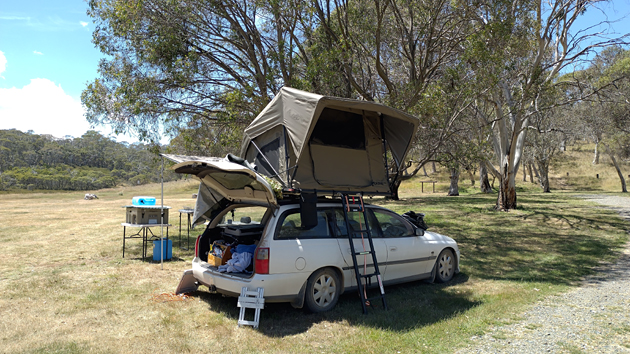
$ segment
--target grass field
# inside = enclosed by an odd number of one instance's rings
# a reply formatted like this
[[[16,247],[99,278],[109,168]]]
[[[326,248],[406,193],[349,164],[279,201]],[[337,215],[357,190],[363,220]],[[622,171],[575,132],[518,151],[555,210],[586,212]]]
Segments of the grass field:
[[[542,297],[564,291],[575,286],[601,262],[613,262],[628,239],[628,226],[613,211],[597,208],[573,196],[576,192],[613,193],[619,189],[611,166],[591,167],[588,152],[575,152],[558,162],[552,176],[552,194],[542,194],[536,185],[519,180],[518,209],[508,213],[493,211],[496,195],[481,195],[462,175],[460,197],[445,197],[448,177],[441,172],[429,178],[438,180],[437,193],[420,193],[421,177],[404,184],[400,201],[372,200],[398,212],[413,210],[426,213],[430,229],[453,237],[459,244],[462,255],[461,273],[449,284],[413,283],[386,288],[390,310],[363,315],[356,293],[343,294],[335,310],[322,314],[307,314],[286,304],[268,304],[262,312],[260,329],[237,328],[238,310],[235,299],[207,293],[205,287],[184,301],[172,301],[165,293],[173,293],[183,271],[191,266],[192,252],[180,250],[178,240],[179,209],[194,204],[190,194],[196,192],[196,183],[180,181],[165,184],[165,205],[172,206],[170,236],[175,241],[172,261],[161,264],[140,260],[140,240],[129,240],[126,257],[122,259],[122,225],[125,212],[123,208],[136,195],[160,195],[160,185],[118,188],[98,191],[99,200],[82,200],[84,192],[32,193],[0,193],[0,331],[0,353],[189,353],[206,352],[239,353],[346,353],[447,353],[466,345],[472,336],[481,335],[491,326],[519,320],[519,313]],[[589,176],[599,168],[600,179]]]

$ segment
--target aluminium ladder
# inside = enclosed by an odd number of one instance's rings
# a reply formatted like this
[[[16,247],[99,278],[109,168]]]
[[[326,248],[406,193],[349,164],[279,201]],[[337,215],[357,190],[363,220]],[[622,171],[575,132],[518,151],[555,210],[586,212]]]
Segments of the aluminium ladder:
[[[387,309],[387,305],[385,295],[381,274],[379,270],[376,254],[372,239],[372,236],[368,226],[368,218],[365,209],[362,196],[358,195],[351,196],[347,194],[341,194],[346,228],[348,231],[348,236],[355,275],[364,314],[367,314],[367,306],[372,306],[371,301],[380,296],[384,309]],[[371,298],[367,298],[367,288],[371,287],[372,283],[372,278],[376,278],[380,292],[377,297]],[[350,221],[350,213],[360,213],[359,222],[359,228],[356,230],[352,228]],[[357,252],[354,246],[354,235],[360,234],[363,246],[363,251]],[[367,255],[371,255],[374,269],[374,273],[367,273]],[[363,275],[360,271],[357,259],[360,255],[364,255],[364,262]],[[369,249],[366,249],[365,241],[366,237],[368,241]]]
[[[254,291],[250,291],[247,287],[242,287],[241,294],[238,299],[237,305],[240,309],[238,324],[238,328],[242,325],[249,325],[255,328],[259,328],[260,314],[261,309],[264,309],[264,288],[258,288]],[[255,309],[254,320],[252,321],[245,320],[245,310],[248,308]]]

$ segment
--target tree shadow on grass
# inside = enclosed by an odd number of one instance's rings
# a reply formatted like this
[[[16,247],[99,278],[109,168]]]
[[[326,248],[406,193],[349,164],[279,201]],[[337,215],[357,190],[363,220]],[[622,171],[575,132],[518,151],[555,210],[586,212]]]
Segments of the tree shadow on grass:
[[[569,204],[567,196],[550,196],[530,195],[520,198],[521,208],[511,214],[493,211],[494,196],[475,195],[455,198],[412,198],[402,201],[387,201],[382,204],[397,210],[405,209],[418,211],[437,210],[426,214],[431,231],[443,232],[457,240],[462,255],[461,262],[463,273],[447,284],[429,284],[418,282],[386,287],[389,310],[376,309],[363,316],[359,297],[352,291],[341,296],[337,305],[332,311],[319,314],[309,314],[302,310],[294,309],[288,304],[267,304],[261,315],[261,324],[258,331],[269,337],[280,338],[306,332],[318,322],[346,322],[353,326],[368,327],[403,333],[448,319],[482,304],[464,287],[453,292],[449,287],[466,282],[469,276],[480,279],[535,282],[565,285],[576,284],[595,271],[603,260],[614,260],[627,237],[623,235],[629,224],[607,213],[593,213],[589,206]],[[219,312],[236,321],[240,312],[235,298],[225,298],[215,295],[200,295],[213,311]]]
[[[363,314],[360,298],[355,290],[347,292],[341,295],[335,308],[327,312],[317,314],[309,313],[304,309],[296,309],[285,303],[267,303],[262,311],[258,331],[266,336],[278,338],[304,333],[316,324],[323,322],[330,322],[335,323],[346,322],[353,326],[370,327],[392,331],[406,332],[448,319],[479,305],[480,302],[471,300],[472,294],[465,291],[458,293],[448,292],[448,288],[454,285],[464,283],[468,280],[468,276],[464,274],[458,274],[452,281],[446,284],[430,284],[420,281],[386,287],[386,299],[388,306],[388,310],[384,310],[381,302],[377,300],[374,306],[368,308],[368,314]],[[210,310],[224,314],[228,319],[238,320],[240,310],[237,306],[237,299],[199,291],[193,294],[209,304]],[[254,309],[246,309],[246,319],[253,319]]]
[[[542,282],[571,285],[578,283],[586,276],[593,273],[596,267],[604,260],[611,260],[619,257],[620,250],[626,238],[621,236],[628,227],[628,223],[607,213],[595,213],[583,206],[575,206],[560,200],[528,198],[521,214],[512,216],[500,215],[485,219],[472,230],[459,229],[449,220],[444,221],[444,226],[450,230],[456,230],[458,244],[462,253],[462,263],[471,275],[483,279],[493,279]]]
[[[568,285],[576,284],[592,273],[601,262],[618,258],[620,248],[627,237],[622,237],[623,231],[628,229],[628,223],[616,217],[610,212],[594,212],[592,208],[580,203],[573,203],[573,198],[566,195],[529,194],[519,197],[519,209],[509,213],[493,211],[494,197],[485,195],[473,195],[454,198],[419,197],[396,202],[387,202],[399,211],[404,208],[426,213],[425,219],[429,225],[429,230],[446,234],[457,241],[461,252],[463,270],[474,277],[484,279],[541,282]]]

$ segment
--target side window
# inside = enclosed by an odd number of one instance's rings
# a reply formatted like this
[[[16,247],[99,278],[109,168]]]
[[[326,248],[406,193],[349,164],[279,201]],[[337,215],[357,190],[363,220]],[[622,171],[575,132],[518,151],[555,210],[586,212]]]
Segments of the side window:
[[[312,238],[331,238],[332,236],[329,226],[329,217],[324,210],[318,210],[317,215],[318,225],[310,229],[305,229],[301,227],[301,216],[299,210],[293,210],[284,214],[280,219],[280,224],[276,234],[275,239],[289,239]]]
[[[373,211],[382,231],[383,236],[387,238],[398,237],[406,237],[415,236],[414,231],[410,225],[406,222],[399,216],[393,213],[384,210],[374,209]]]
[[[336,228],[335,232],[338,237],[343,237],[347,238],[348,234],[344,217],[344,213],[342,208],[335,208],[335,223]],[[352,212],[348,214],[350,224],[353,230],[358,230],[365,229],[365,223],[364,218],[362,214],[358,212]],[[369,229],[372,237],[383,237],[378,227],[375,227],[376,223],[371,213],[367,212]],[[359,234],[355,234],[354,237],[359,238],[362,236]]]

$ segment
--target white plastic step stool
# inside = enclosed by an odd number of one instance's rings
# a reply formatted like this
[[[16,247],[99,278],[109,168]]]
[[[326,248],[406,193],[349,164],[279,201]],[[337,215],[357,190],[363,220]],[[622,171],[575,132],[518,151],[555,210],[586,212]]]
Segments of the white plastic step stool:
[[[238,300],[237,306],[241,308],[240,311],[238,323],[238,326],[245,325],[250,325],[257,329],[259,325],[260,312],[264,307],[264,288],[259,288],[255,291],[249,291],[247,287],[242,287],[241,294]],[[254,321],[248,321],[244,319],[245,315],[245,310],[249,308],[255,309]]]

